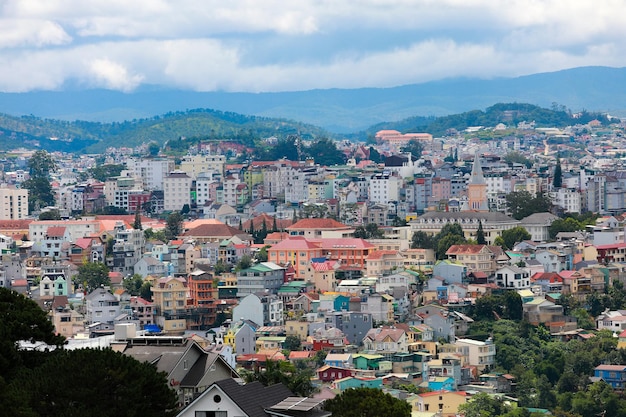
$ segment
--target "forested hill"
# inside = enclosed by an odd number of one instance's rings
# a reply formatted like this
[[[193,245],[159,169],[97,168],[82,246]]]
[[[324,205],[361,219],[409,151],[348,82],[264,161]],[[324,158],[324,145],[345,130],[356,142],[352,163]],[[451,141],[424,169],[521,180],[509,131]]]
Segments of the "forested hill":
[[[100,152],[109,147],[130,147],[152,142],[162,144],[169,140],[185,137],[205,136],[214,139],[231,139],[251,142],[253,138],[261,138],[274,136],[285,137],[291,134],[299,134],[304,138],[323,137],[328,135],[324,129],[298,122],[282,119],[248,116],[230,112],[224,112],[207,109],[197,109],[180,112],[174,112],[151,118],[109,123],[44,119],[31,116],[14,117],[0,114],[0,150],[9,150],[22,146],[28,148],[40,148],[52,151],[58,150],[72,152]]]
[[[515,126],[520,122],[535,122],[536,127],[563,127],[578,124],[585,124],[592,120],[596,119],[605,124],[609,123],[607,116],[603,114],[584,111],[574,114],[562,106],[554,105],[549,109],[525,103],[498,103],[484,110],[475,110],[453,115],[438,117],[412,117],[396,122],[379,123],[360,133],[357,137],[364,138],[371,137],[378,131],[384,129],[393,129],[402,132],[426,132],[438,136],[443,136],[451,129],[461,131],[473,126],[493,127],[500,123],[510,126]]]
[[[280,139],[297,133],[304,140],[323,137],[338,138],[319,127],[291,120],[260,117],[207,109],[197,109],[180,112],[175,112],[151,118],[109,123],[44,119],[31,116],[14,117],[0,114],[0,151],[22,147],[52,151],[81,152],[95,153],[104,151],[108,147],[131,147],[152,142],[162,145],[166,142],[176,140],[182,137],[235,140],[250,146],[255,146],[255,140],[275,136]],[[529,104],[513,103],[499,103],[484,110],[475,110],[459,114],[439,117],[428,117],[416,116],[396,122],[379,123],[360,133],[344,136],[352,139],[365,140],[374,136],[377,131],[383,129],[393,129],[403,132],[427,132],[436,136],[442,136],[452,129],[462,131],[471,126],[494,126],[501,122],[511,127],[522,121],[535,122],[537,127],[560,127],[577,124],[584,124],[595,118],[605,124],[609,122],[605,115],[583,111],[575,115],[563,107],[555,105],[551,110]]]

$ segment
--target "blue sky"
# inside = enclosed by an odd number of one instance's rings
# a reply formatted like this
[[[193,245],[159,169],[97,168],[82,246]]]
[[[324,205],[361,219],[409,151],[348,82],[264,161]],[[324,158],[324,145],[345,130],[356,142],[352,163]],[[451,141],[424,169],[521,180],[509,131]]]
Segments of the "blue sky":
[[[386,0],[246,0],[1,0],[0,5],[0,91],[60,90],[68,86],[132,91],[142,85],[156,85],[199,91],[234,91],[257,92],[306,90],[320,88],[386,87],[423,82],[452,77],[509,77],[589,65],[626,67],[626,0]]]

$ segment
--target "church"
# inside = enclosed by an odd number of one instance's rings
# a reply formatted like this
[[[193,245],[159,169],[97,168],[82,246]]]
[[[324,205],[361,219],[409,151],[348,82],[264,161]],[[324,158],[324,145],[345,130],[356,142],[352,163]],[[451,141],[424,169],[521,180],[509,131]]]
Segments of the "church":
[[[496,238],[505,230],[520,226],[521,222],[510,217],[500,212],[490,212],[488,207],[487,184],[483,175],[480,157],[476,153],[467,187],[468,199],[463,204],[459,212],[437,211],[427,212],[410,223],[412,233],[422,231],[430,235],[437,235],[446,224],[457,223],[461,225],[466,239],[476,239],[476,233],[481,223],[487,244],[493,244]]]

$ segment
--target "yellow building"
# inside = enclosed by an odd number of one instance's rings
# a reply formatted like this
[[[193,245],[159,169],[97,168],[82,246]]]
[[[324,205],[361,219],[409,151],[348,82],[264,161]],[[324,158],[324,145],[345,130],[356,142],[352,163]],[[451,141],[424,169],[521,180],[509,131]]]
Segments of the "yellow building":
[[[304,321],[294,320],[289,320],[285,322],[285,331],[287,336],[296,336],[302,341],[306,341],[308,334],[308,322]]]
[[[183,333],[186,329],[186,323],[185,316],[188,293],[187,282],[185,278],[179,277],[164,277],[156,281],[152,288],[153,298],[156,315],[155,320],[165,333]]]
[[[459,406],[466,403],[466,393],[462,391],[458,391],[454,392],[450,391],[435,391],[427,393],[419,394],[406,399],[411,405],[413,411],[422,412],[432,412],[444,417],[452,416],[456,416],[458,412]]]

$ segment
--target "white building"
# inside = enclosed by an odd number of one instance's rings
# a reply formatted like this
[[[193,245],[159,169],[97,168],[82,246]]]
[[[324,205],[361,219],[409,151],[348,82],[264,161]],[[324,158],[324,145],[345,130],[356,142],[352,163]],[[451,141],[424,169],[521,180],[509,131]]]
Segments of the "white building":
[[[381,203],[386,204],[391,201],[399,201],[399,197],[402,180],[401,178],[385,173],[381,173],[371,176],[369,183],[369,201],[375,203]]]
[[[164,211],[180,211],[184,205],[191,205],[191,192],[192,178],[182,171],[176,170],[167,175],[164,180]]]
[[[459,349],[457,351],[468,358],[468,365],[472,366],[476,366],[478,370],[482,372],[487,369],[491,369],[495,364],[496,348],[491,338],[484,342],[470,339],[458,339],[455,343]]]
[[[551,195],[552,200],[553,204],[557,206],[562,208],[566,213],[581,213],[581,205],[582,197],[580,192],[578,189],[570,188],[557,188]]]
[[[224,155],[207,155],[203,154],[201,155],[188,155],[182,158],[180,165],[180,170],[188,174],[192,179],[197,179],[200,173],[211,172],[222,175],[224,171],[224,166],[226,159]]]
[[[28,210],[28,190],[24,189],[10,188],[3,188],[0,188],[0,220],[10,220],[23,219],[27,217],[29,213]]]
[[[136,178],[140,178],[144,189],[147,190],[163,190],[163,181],[167,174],[172,171],[175,167],[174,161],[166,159],[141,159],[129,158],[126,163],[127,168]]]
[[[515,266],[506,266],[496,271],[495,275],[496,277],[496,283],[500,288],[517,290],[530,288],[530,275],[528,271],[522,268]]]

